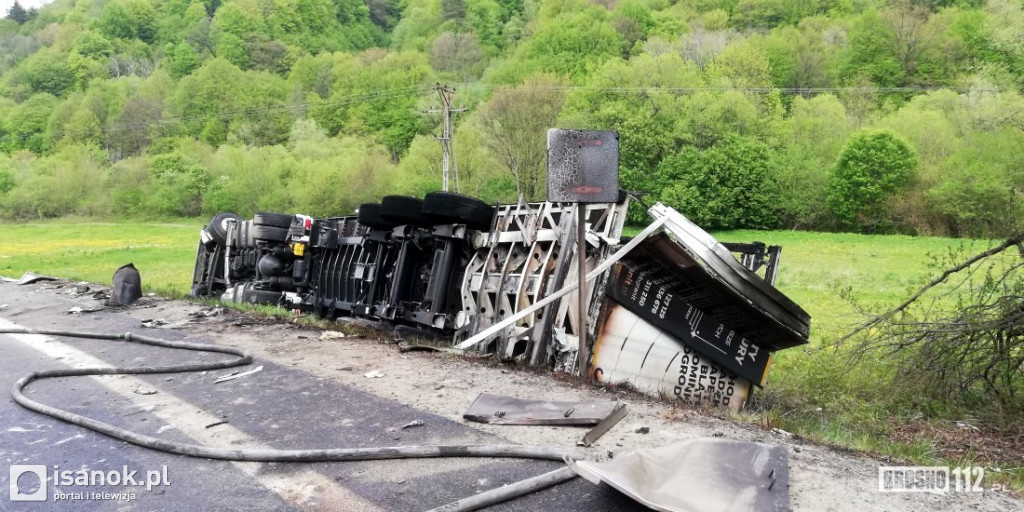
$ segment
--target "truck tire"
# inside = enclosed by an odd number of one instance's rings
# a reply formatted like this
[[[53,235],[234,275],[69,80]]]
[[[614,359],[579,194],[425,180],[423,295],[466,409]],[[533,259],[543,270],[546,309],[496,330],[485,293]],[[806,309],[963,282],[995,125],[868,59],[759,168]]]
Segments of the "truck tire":
[[[381,217],[382,205],[377,203],[368,203],[360,205],[358,212],[358,220],[359,224],[375,229],[390,229],[396,226],[394,223],[386,220]]]
[[[288,232],[287,228],[262,225],[255,225],[252,229],[252,236],[256,241],[275,242],[284,242],[287,238]]]
[[[259,212],[254,215],[253,224],[259,226],[269,226],[283,228],[290,228],[294,216],[292,215],[277,213]]]
[[[478,199],[450,192],[434,192],[427,194],[423,202],[423,207],[422,211],[424,216],[437,221],[463,223],[472,229],[485,230],[490,228],[494,214],[494,208]]]
[[[382,208],[381,213],[381,217],[385,220],[390,221],[398,225],[410,224],[413,225],[424,225],[424,219],[421,213],[423,205],[423,200],[413,197],[392,195],[383,197],[381,204]]]
[[[233,219],[240,222],[242,220],[239,216],[232,213],[219,213],[210,222],[207,227],[207,230],[218,245],[225,245],[227,233],[227,222]]]

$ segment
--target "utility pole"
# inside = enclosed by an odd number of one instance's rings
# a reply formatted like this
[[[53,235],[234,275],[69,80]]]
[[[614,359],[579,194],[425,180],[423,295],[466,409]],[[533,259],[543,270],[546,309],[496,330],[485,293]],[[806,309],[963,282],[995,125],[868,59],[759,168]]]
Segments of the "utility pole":
[[[452,108],[452,98],[456,92],[454,88],[437,83],[434,88],[438,93],[442,103],[442,110],[427,110],[425,113],[443,113],[443,124],[442,135],[434,139],[441,142],[443,155],[442,170],[442,190],[448,192],[450,176],[454,184],[454,191],[459,193],[459,182],[453,135],[452,114],[467,111],[467,108]]]

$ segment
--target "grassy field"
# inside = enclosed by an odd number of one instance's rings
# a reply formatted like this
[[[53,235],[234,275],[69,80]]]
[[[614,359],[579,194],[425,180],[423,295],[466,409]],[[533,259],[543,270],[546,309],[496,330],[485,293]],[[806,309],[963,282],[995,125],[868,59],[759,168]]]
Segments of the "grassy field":
[[[140,270],[145,291],[171,296],[180,296],[189,292],[199,230],[208,220],[184,220],[169,223],[102,223],[61,220],[41,223],[0,225],[0,276],[17,277],[28,271],[59,277],[110,285],[116,268],[131,262]]]
[[[894,306],[939,272],[941,260],[960,247],[973,254],[987,247],[988,242],[925,237],[873,236],[785,231],[762,232],[736,231],[715,234],[721,241],[738,242],[760,241],[784,247],[777,286],[812,315],[812,344],[778,353],[767,390],[756,392],[757,401],[739,418],[835,444],[908,459],[921,464],[953,463],[962,465],[973,461],[970,452],[955,460],[944,457],[931,443],[918,440],[893,440],[890,435],[900,416],[867,398],[880,387],[870,372],[860,376],[844,373],[845,361],[828,345],[865,318],[841,292],[846,289],[861,307],[880,309]],[[109,285],[115,268],[132,261],[141,273],[145,290],[179,298],[188,293],[198,233],[205,220],[186,219],[170,223],[142,223],[128,224],[60,221],[0,226],[0,274],[16,278],[26,271]],[[1024,474],[1006,480],[1017,489],[1024,487]]]

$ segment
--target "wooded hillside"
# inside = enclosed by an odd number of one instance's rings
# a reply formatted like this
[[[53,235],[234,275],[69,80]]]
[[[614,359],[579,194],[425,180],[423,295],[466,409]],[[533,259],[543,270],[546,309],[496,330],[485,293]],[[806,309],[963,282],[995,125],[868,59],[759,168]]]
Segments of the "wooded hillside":
[[[422,113],[441,105],[433,84],[440,82],[456,87],[455,103],[469,110],[456,116],[456,147],[462,192],[493,200],[513,200],[519,190],[532,200],[544,196],[545,130],[553,126],[619,130],[623,185],[674,206],[710,230],[741,227],[1002,236],[1024,224],[1024,96],[1024,6],[1020,0],[700,0],[691,2],[660,0],[59,0],[37,11],[14,11],[0,22],[0,218],[29,219],[70,215],[160,217],[265,210],[301,211],[315,215],[349,213],[360,204],[393,193],[421,194],[440,187],[440,116]]]

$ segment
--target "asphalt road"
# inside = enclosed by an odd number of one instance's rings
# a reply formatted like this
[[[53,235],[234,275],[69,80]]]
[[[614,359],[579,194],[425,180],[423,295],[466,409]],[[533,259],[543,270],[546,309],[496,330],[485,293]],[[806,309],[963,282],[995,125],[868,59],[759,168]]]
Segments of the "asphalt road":
[[[438,459],[305,464],[224,462],[173,455],[141,448],[25,410],[5,393],[0,402],[0,459],[8,465],[45,465],[46,502],[12,501],[9,492],[11,473],[0,467],[0,511],[11,510],[423,510],[561,467],[557,462],[496,459]],[[224,447],[329,448],[432,444],[483,444],[508,442],[460,423],[270,361],[256,361],[262,372],[215,385],[213,380],[224,372],[126,377],[85,377],[54,379],[31,384],[26,394],[40,401],[130,429],[170,440]],[[98,361],[112,365],[171,364],[221,357],[107,341],[0,334],[0,388],[7,390],[19,378],[33,370],[92,365]],[[0,325],[12,323],[30,328],[112,332],[143,331],[138,320],[112,309],[77,315],[66,313],[72,306],[95,306],[97,302],[69,297],[64,289],[45,284],[22,286],[0,281],[0,321]],[[492,508],[496,510],[576,510],[589,512],[638,509],[636,504],[612,489],[577,480]],[[104,484],[84,485],[71,481],[82,472],[104,472]],[[29,472],[17,480],[21,493],[32,494],[41,483]],[[173,330],[146,330],[147,335],[204,342]],[[143,485],[113,485],[105,480],[113,473],[120,479],[129,474]],[[167,479],[147,488],[148,471]],[[400,428],[416,420],[424,422],[421,427]],[[99,499],[95,493],[107,493],[119,499]]]

